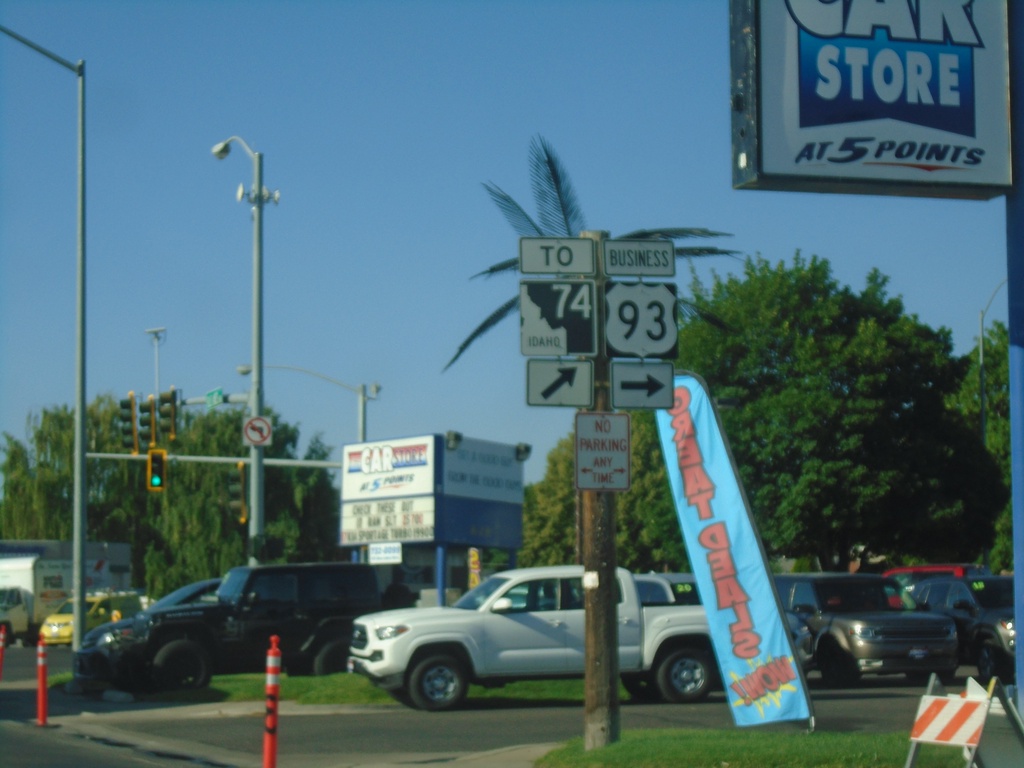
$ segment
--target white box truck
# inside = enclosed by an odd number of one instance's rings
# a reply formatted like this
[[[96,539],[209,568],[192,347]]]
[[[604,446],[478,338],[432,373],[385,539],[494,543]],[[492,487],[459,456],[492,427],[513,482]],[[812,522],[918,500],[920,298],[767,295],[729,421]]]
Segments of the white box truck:
[[[8,644],[19,638],[29,645],[37,641],[42,621],[73,595],[73,561],[66,542],[6,542],[0,542],[0,626],[5,626]],[[88,543],[86,553],[86,570],[85,587],[87,591],[128,588],[130,581],[130,550],[128,545],[107,545]]]

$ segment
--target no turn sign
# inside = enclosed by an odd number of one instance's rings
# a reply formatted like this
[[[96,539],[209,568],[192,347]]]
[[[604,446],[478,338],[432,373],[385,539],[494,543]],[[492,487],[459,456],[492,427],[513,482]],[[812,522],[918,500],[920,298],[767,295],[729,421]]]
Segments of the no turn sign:
[[[247,418],[243,426],[243,441],[245,445],[260,447],[270,446],[272,442],[272,428],[269,419],[261,416]]]

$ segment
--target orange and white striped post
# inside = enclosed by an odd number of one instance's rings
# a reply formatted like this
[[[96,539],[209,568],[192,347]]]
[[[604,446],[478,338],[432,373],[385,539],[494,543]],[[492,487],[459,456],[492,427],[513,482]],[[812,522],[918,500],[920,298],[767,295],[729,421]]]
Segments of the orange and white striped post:
[[[271,644],[267,656],[266,681],[266,708],[263,757],[263,768],[276,768],[277,746],[278,710],[280,687],[281,653],[279,646],[280,637],[274,634],[270,639]]]
[[[4,656],[6,645],[6,625],[0,625],[0,679],[2,681]]]
[[[47,660],[46,645],[44,637],[40,634],[37,647],[37,715],[38,725],[43,726],[47,726],[48,695],[47,682]]]

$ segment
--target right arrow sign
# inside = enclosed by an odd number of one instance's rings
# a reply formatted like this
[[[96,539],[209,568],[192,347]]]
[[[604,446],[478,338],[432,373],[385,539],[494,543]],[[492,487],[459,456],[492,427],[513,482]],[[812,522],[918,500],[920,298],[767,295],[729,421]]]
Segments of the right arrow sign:
[[[670,409],[673,405],[673,384],[674,366],[671,362],[648,363],[636,363],[612,361],[611,368],[611,390],[612,404],[614,408],[634,409]]]

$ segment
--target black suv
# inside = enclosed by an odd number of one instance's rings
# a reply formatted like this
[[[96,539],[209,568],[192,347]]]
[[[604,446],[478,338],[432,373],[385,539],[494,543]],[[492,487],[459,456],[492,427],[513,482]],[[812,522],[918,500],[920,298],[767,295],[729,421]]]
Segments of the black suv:
[[[961,577],[937,578],[919,582],[914,593],[916,599],[927,604],[930,610],[948,615],[956,622],[962,663],[977,665],[980,678],[987,682],[992,676],[997,676],[1004,682],[1014,682],[1016,637],[1014,610],[1014,585],[1012,576],[976,575]]]
[[[353,618],[381,609],[381,600],[375,573],[370,565],[347,563],[321,563],[237,567],[226,573],[213,603],[176,606],[145,611],[136,616],[133,634],[135,641],[128,649],[151,682],[161,689],[206,687],[212,674],[265,671],[271,635],[279,636],[283,667],[290,674],[329,674],[345,670]]]
[[[839,687],[853,684],[864,674],[884,674],[901,673],[924,676],[934,672],[948,681],[958,668],[956,627],[949,617],[920,610],[895,580],[876,575],[862,574],[815,573],[776,576],[776,581],[783,608],[805,622],[813,637],[813,660],[826,684]]]

